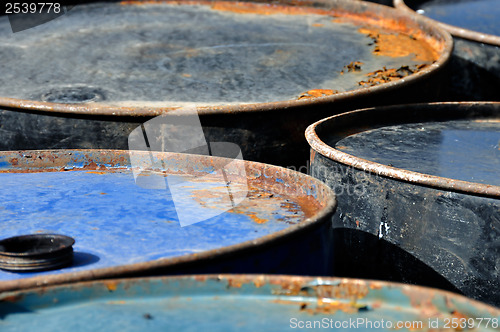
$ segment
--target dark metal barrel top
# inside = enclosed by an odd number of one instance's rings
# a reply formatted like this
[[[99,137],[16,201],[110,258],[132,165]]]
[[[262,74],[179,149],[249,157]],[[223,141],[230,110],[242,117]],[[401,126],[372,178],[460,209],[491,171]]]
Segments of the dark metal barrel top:
[[[62,326],[74,332],[105,330],[110,332],[127,330],[184,331],[197,329],[201,326],[207,326],[212,331],[288,331],[295,328],[333,329],[345,331],[395,331],[434,331],[443,329],[455,322],[467,322],[467,326],[473,329],[480,327],[480,331],[497,331],[500,310],[455,294],[428,288],[384,282],[351,279],[253,275],[196,275],[173,277],[98,281],[4,293],[0,295],[0,326],[4,332],[23,330],[53,331]]]
[[[500,46],[500,26],[497,21],[500,16],[500,2],[496,0],[398,0],[394,0],[394,3],[397,8],[409,11],[414,11],[413,15],[423,15],[437,22],[444,28],[456,36],[463,38]]]
[[[45,24],[12,34],[7,20],[0,21],[0,70],[0,105],[33,110],[93,114],[122,115],[152,115],[183,106],[201,107],[203,112],[234,111],[248,111],[283,108],[353,98],[359,95],[404,85],[441,67],[447,61],[453,43],[446,33],[416,19],[411,19],[391,8],[369,3],[345,0],[296,2],[281,0],[273,3],[217,1],[146,1],[100,2],[77,5],[66,14]]]
[[[91,279],[183,263],[259,246],[327,221],[335,206],[334,194],[322,183],[303,174],[274,166],[237,160],[232,162],[243,166],[246,174],[228,174],[232,198],[242,192],[241,201],[230,210],[221,209],[220,204],[228,194],[227,189],[214,175],[216,171],[228,163],[231,159],[184,154],[135,152],[135,158],[152,158],[163,163],[163,168],[155,174],[167,178],[169,185],[165,190],[142,188],[135,183],[127,151],[95,150],[55,150],[45,151],[0,152],[0,176],[3,190],[0,196],[0,216],[3,238],[24,234],[55,233],[65,234],[74,238],[74,264],[62,270],[23,274],[0,271],[0,290],[34,283],[38,279],[52,282]],[[210,218],[182,228],[178,220],[178,210],[194,218],[211,211],[217,212]],[[201,203],[200,207],[183,208],[191,199]],[[179,184],[173,197],[173,182]],[[145,179],[152,175],[142,174]]]
[[[440,104],[422,104],[385,107],[357,111],[329,118],[316,123],[307,129],[307,139],[314,150],[336,161],[370,172],[410,182],[446,189],[500,197],[500,103],[442,103]]]

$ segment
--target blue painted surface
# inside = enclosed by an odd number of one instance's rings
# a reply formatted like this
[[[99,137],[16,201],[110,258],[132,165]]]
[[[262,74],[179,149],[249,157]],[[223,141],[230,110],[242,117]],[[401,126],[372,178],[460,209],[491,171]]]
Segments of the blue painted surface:
[[[310,326],[307,330],[381,331],[425,331],[450,328],[453,317],[457,321],[464,317],[484,319],[471,321],[468,326],[483,331],[498,331],[499,311],[479,305],[459,296],[440,293],[430,289],[418,289],[409,286],[375,283],[375,288],[368,283],[352,280],[337,281],[327,288],[330,295],[321,296],[323,304],[318,302],[318,293],[312,289],[300,294],[286,294],[292,284],[298,288],[311,282],[297,278],[282,277],[271,282],[260,277],[247,277],[243,283],[241,278],[229,276],[196,281],[195,277],[168,278],[73,285],[45,290],[39,294],[35,291],[12,294],[3,294],[4,297],[23,294],[16,302],[0,302],[0,329],[5,332],[14,331],[121,331],[288,331]],[[414,328],[395,328],[400,323],[412,324]],[[344,328],[335,328],[336,324],[344,324]],[[360,296],[347,296],[351,292]]]
[[[455,26],[479,32],[500,36],[500,24],[498,24],[500,15],[500,1],[496,0],[439,0],[435,1],[427,1],[417,8],[424,11],[424,15],[441,22]]]
[[[75,238],[75,265],[56,271],[33,273],[15,273],[0,271],[0,281],[50,274],[71,272],[108,267],[180,256],[241,243],[274,233],[304,219],[304,214],[299,205],[275,192],[273,198],[247,198],[234,210],[205,221],[185,227],[180,227],[170,193],[166,190],[143,189],[135,184],[131,170],[101,173],[92,171],[25,173],[0,173],[2,188],[0,192],[0,233],[2,238],[24,234],[43,232],[58,233]],[[185,187],[186,195],[194,195],[188,182]],[[255,216],[268,221],[261,224],[255,222]],[[208,188],[212,185],[209,181],[202,184]],[[195,215],[202,212],[195,210],[189,211]]]
[[[407,170],[448,178],[492,185],[500,185],[500,122],[491,121],[459,120],[455,121],[426,123],[416,123],[384,127],[349,136],[337,142],[336,148],[361,158]]]

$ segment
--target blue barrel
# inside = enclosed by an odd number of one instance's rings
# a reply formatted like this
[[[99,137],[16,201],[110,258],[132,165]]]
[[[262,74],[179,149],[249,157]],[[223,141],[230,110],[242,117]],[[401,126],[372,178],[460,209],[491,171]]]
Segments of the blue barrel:
[[[339,203],[333,222],[334,231],[335,275],[396,281],[421,284],[448,289],[500,307],[500,161],[500,102],[463,102],[405,105],[375,108],[351,112],[325,119],[310,126],[306,132],[311,148],[311,174],[327,183],[336,193]]]
[[[2,223],[2,239],[31,234],[26,243],[34,243],[32,236],[41,235],[45,240],[42,250],[48,251],[45,244],[57,241],[57,249],[70,246],[72,242],[64,238],[53,238],[51,234],[63,235],[74,239],[72,265],[60,268],[36,272],[0,270],[0,290],[14,289],[116,276],[127,276],[145,274],[228,272],[233,273],[282,273],[326,275],[331,273],[331,232],[330,217],[336,205],[332,191],[319,181],[301,173],[269,165],[223,158],[189,154],[136,152],[101,150],[59,150],[51,151],[0,152],[0,174],[3,189],[0,200],[0,219]],[[148,172],[137,166],[149,161],[161,167]],[[11,241],[0,245],[0,257],[13,246]],[[22,252],[16,248],[9,252]],[[30,247],[23,254],[35,249]]]
[[[441,330],[462,331],[466,330],[489,331],[499,331],[500,310],[455,294],[428,288],[383,282],[346,279],[253,275],[199,275],[193,276],[113,280],[89,282],[4,293],[0,294],[0,328],[3,332],[18,331],[58,331],[62,329],[70,331],[193,331],[204,329],[211,331],[250,331],[331,330],[354,331],[434,331]]]

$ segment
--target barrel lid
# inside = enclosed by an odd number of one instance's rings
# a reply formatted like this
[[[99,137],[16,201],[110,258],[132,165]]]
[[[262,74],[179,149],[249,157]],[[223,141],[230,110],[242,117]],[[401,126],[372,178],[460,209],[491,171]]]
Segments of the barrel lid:
[[[226,110],[274,109],[356,97],[363,94],[406,84],[442,66],[447,60],[451,51],[451,40],[447,34],[421,22],[408,19],[393,9],[369,3],[348,1],[303,1],[299,4],[285,0],[272,3],[217,1],[134,1],[86,3],[78,5],[56,20],[13,34],[7,20],[0,21],[0,53],[2,57],[0,84],[0,105],[19,108],[61,112],[124,115],[151,115],[183,106],[196,106],[207,112],[220,110],[223,104]]]
[[[458,295],[428,288],[384,282],[348,279],[250,275],[200,275],[161,278],[112,280],[81,283],[70,285],[0,294],[0,325],[5,332],[23,330],[53,331],[62,326],[71,331],[87,331],[91,330],[122,331],[127,330],[188,331],[206,328],[212,331],[286,331],[292,329],[332,329],[346,331],[416,331],[437,331],[458,323],[473,329],[480,327],[480,331],[497,331],[500,310]]]
[[[457,190],[500,197],[500,103],[465,103],[454,103],[420,104],[378,108],[357,111],[325,119],[309,127],[307,131],[308,141],[315,150],[332,159],[376,174],[388,176],[406,181],[429,185],[450,190]],[[367,115],[374,110],[375,115]]]
[[[419,14],[423,15],[440,23],[440,25],[451,33],[459,37],[500,46],[500,27],[498,23],[498,17],[500,17],[500,3],[496,0],[416,0],[394,0],[396,7],[406,9],[412,10]]]
[[[3,190],[0,194],[0,219],[2,223],[2,238],[25,234],[58,233],[75,238],[73,265],[58,270],[34,273],[19,273],[0,271],[0,289],[15,287],[18,279],[43,280],[46,285],[57,274],[71,275],[63,280],[82,280],[162,267],[209,258],[258,246],[285,237],[322,222],[326,222],[326,216],[332,213],[335,203],[332,192],[322,183],[306,175],[286,169],[263,164],[215,157],[172,153],[153,153],[134,151],[134,158],[151,158],[164,164],[154,174],[140,173],[137,178],[161,179],[166,186],[152,188],[136,182],[127,151],[84,150],[0,152],[0,176]],[[225,170],[225,178],[220,177],[220,170]]]

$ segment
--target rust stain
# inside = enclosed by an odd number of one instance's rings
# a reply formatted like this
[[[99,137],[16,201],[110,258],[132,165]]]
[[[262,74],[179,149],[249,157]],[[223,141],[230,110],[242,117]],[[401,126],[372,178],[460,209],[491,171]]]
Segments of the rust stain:
[[[338,90],[326,89],[313,89],[306,92],[305,92],[298,97],[298,100],[305,99],[315,98],[328,96],[333,95],[339,93],[339,91]]]
[[[359,81],[358,84],[362,86],[373,86],[389,82],[395,81],[408,76],[426,67],[428,65],[423,64],[415,66],[402,66],[399,68],[391,68],[387,69],[384,65],[383,69],[368,73],[365,75],[369,78],[365,81]]]
[[[324,25],[325,24],[317,23],[313,23],[312,26],[315,27],[323,27]]]
[[[361,33],[371,37],[375,45],[373,53],[377,55],[393,57],[404,57],[413,55],[413,61],[418,61],[435,62],[439,57],[438,53],[426,43],[414,37],[415,36],[401,33],[388,33],[377,29],[364,27],[357,30]]]
[[[236,278],[232,278],[234,279],[228,279],[228,288],[241,288],[244,282],[243,281]]]
[[[259,288],[265,285],[266,283],[265,277],[261,276],[259,276],[254,279],[254,285],[258,288]]]
[[[342,75],[344,74],[344,70],[347,70],[347,72],[360,71],[361,71],[361,66],[365,63],[358,61],[354,61],[343,67],[343,70],[339,73]]]
[[[107,172],[101,171],[89,171],[85,173],[92,174],[101,174],[99,175],[107,174]]]
[[[105,284],[108,290],[109,291],[111,292],[116,291],[117,287],[117,282],[105,282]]]
[[[306,15],[310,14],[333,15],[332,11],[317,8],[294,6],[289,6],[273,4],[260,4],[244,2],[235,2],[215,1],[217,2],[210,3],[213,10],[236,13],[237,14],[247,14],[270,15],[277,15],[281,14],[286,15]]]

